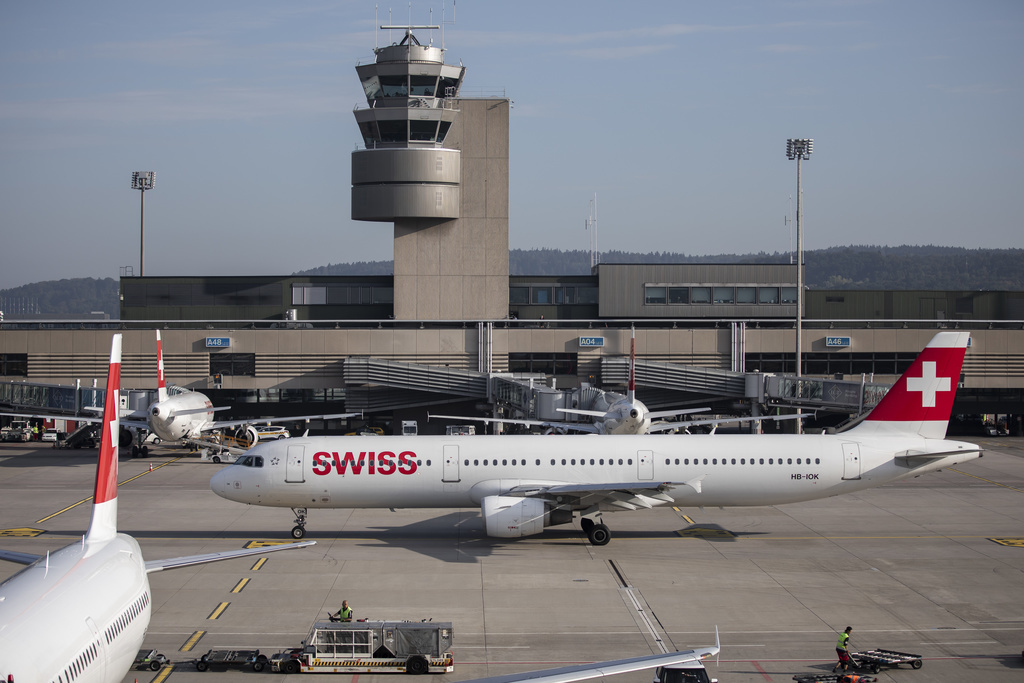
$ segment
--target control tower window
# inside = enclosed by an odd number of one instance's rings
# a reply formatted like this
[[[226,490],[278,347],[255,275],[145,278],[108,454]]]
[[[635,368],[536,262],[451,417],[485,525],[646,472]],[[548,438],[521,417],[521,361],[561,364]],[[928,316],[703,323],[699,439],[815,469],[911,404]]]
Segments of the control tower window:
[[[691,294],[691,304],[711,304],[711,287],[693,287]]]
[[[797,293],[798,291],[796,287],[781,287],[781,302],[784,304],[797,304]]]
[[[433,97],[436,89],[437,78],[433,76],[422,76],[412,75],[410,78],[410,92],[412,97]]]
[[[451,125],[451,122],[447,121],[440,121],[440,128],[437,140],[439,142],[443,142],[447,135]]]
[[[364,143],[368,148],[373,146],[375,141],[378,139],[378,135],[376,127],[376,122],[372,121],[367,121],[359,124],[361,133],[364,139]]]
[[[752,305],[756,303],[756,287],[736,287],[736,300],[737,304],[745,304]]]
[[[370,101],[380,98],[382,93],[380,82],[376,74],[374,74],[366,78],[362,83],[367,100]]]
[[[393,97],[408,97],[408,88],[406,76],[401,75],[399,76],[380,76],[380,83],[384,98]]]
[[[647,286],[645,289],[645,304],[666,304],[666,288],[662,286]]]
[[[759,290],[759,304],[779,304],[779,287],[761,287]]]
[[[383,120],[378,122],[378,126],[380,133],[380,140],[383,142],[407,142],[407,122],[404,120]]]
[[[410,141],[433,141],[436,139],[437,127],[437,121],[410,121]]]
[[[442,98],[455,97],[457,93],[458,82],[457,79],[441,77],[437,96]]]
[[[732,287],[715,287],[713,292],[714,296],[714,303],[719,304],[735,304],[734,291]]]

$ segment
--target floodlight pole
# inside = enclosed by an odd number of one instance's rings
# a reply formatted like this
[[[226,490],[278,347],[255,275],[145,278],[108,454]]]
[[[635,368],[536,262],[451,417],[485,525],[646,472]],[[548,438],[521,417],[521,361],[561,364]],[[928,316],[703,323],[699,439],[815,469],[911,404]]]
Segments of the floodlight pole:
[[[802,376],[802,322],[804,303],[804,265],[802,217],[801,160],[809,160],[813,145],[813,139],[787,139],[787,157],[791,160],[797,160],[797,192],[796,215],[797,255],[797,268],[798,274],[796,324],[796,372],[798,392],[799,393],[799,381]],[[797,424],[797,433],[801,431],[798,419]]]
[[[140,189],[141,199],[140,228],[140,277],[144,276],[145,260],[145,216],[144,195],[145,191],[153,189],[155,184],[155,172],[149,171],[147,172],[133,172],[132,177],[132,189]]]

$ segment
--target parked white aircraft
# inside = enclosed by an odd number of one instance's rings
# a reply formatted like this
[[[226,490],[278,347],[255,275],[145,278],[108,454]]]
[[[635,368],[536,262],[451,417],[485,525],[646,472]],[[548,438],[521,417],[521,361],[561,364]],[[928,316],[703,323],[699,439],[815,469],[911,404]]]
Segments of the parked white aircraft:
[[[760,506],[812,500],[873,487],[957,464],[980,456],[982,450],[975,444],[944,440],[969,335],[958,332],[938,333],[883,399],[859,425],[843,433],[808,435],[605,435],[597,439],[574,436],[399,436],[360,440],[343,437],[306,437],[259,445],[211,478],[211,490],[226,499],[254,505],[292,508],[296,515],[295,538],[304,537],[307,508],[463,508],[480,506],[488,536],[512,538],[541,533],[546,526],[571,523],[576,514],[591,543],[603,546],[611,536],[602,514],[667,504],[685,506]]]
[[[428,419],[445,419],[545,427],[560,431],[573,431],[597,434],[643,434],[661,431],[670,431],[685,426],[740,420],[711,420],[689,423],[662,422],[651,424],[654,420],[696,413],[707,412],[708,408],[651,411],[635,396],[635,339],[631,339],[630,363],[626,396],[615,392],[603,392],[598,395],[590,409],[558,408],[560,412],[592,417],[591,423],[581,423],[510,418],[491,418],[428,414]]]
[[[92,517],[87,534],[80,541],[43,556],[0,550],[0,558],[29,566],[0,584],[0,678],[21,683],[53,683],[58,681],[79,683],[118,682],[131,667],[148,629],[152,604],[148,574],[157,571],[311,545],[307,541],[274,547],[215,553],[148,562],[143,559],[138,542],[129,535],[117,533],[117,447],[121,335],[115,333],[112,344]]]
[[[200,392],[175,387],[176,392],[169,391],[165,379],[160,329],[156,331],[158,390],[157,400],[144,411],[138,411],[120,416],[121,426],[133,431],[146,430],[155,435],[162,441],[172,443],[182,441],[192,442],[202,446],[212,446],[240,454],[247,449],[204,440],[204,436],[216,430],[245,426],[250,444],[258,440],[258,431],[250,426],[263,423],[299,421],[313,419],[341,419],[357,416],[361,413],[323,414],[281,417],[265,420],[246,419],[222,421],[213,420],[215,411],[229,410],[229,406],[214,407],[209,397]],[[98,417],[81,416],[69,418],[65,415],[36,413],[3,413],[1,414],[50,419],[54,417],[85,422],[102,422]],[[132,457],[148,454],[148,446],[132,445]],[[128,446],[130,434],[126,429],[120,439],[121,445]]]

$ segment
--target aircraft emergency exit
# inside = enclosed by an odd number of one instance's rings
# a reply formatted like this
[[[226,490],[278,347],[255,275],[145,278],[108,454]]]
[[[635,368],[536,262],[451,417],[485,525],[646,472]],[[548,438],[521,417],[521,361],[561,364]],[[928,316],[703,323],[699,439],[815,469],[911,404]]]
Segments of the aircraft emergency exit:
[[[117,532],[117,449],[121,334],[113,335],[101,440],[90,526],[82,540],[43,556],[0,550],[0,559],[30,565],[0,584],[0,679],[26,683],[52,683],[60,681],[78,683],[119,682],[130,668],[140,648],[149,625],[152,603],[148,574],[157,571],[307,546],[310,541],[273,547],[222,552],[145,562],[137,541],[129,535]]]
[[[308,437],[257,445],[236,463],[217,472],[211,480],[212,491],[227,499],[254,505],[292,508],[297,517],[292,536],[303,538],[308,508],[455,508],[480,507],[488,536],[510,538],[539,534],[548,526],[571,523],[576,515],[592,544],[604,545],[611,537],[602,515],[616,511],[645,509],[660,505],[697,506],[761,506],[813,500],[874,487],[957,464],[981,456],[978,445],[944,439],[969,336],[960,332],[939,332],[862,423],[843,433],[804,435],[604,435],[588,438],[567,435],[403,436],[354,439],[347,437]]]

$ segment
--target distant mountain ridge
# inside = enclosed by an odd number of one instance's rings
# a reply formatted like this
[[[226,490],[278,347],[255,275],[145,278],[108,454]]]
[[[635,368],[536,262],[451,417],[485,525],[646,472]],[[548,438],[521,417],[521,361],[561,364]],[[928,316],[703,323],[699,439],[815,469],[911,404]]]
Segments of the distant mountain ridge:
[[[1024,291],[1024,249],[970,249],[957,247],[909,246],[889,247],[861,245],[805,251],[807,287],[818,289],[966,290]],[[32,313],[43,316],[83,315],[100,310],[115,318],[119,317],[118,281],[114,279],[76,278],[38,282],[0,291],[0,308],[9,314]],[[590,275],[590,253],[584,250],[512,249],[509,254],[511,275]],[[725,254],[702,256],[670,252],[637,252],[607,251],[601,253],[602,263],[790,263],[790,253]],[[389,275],[393,273],[393,261],[362,261],[348,264],[333,264],[298,272],[292,275],[335,275],[344,276]]]
[[[818,289],[985,290],[1024,291],[1024,249],[973,249],[950,247],[905,245],[896,247],[857,245],[805,251],[807,287]],[[517,276],[528,275],[546,276],[590,274],[590,253],[584,250],[530,249],[512,249],[509,256],[510,273]],[[745,254],[693,255],[671,252],[637,252],[605,251],[600,254],[603,263],[790,263],[790,253],[784,252]],[[295,275],[384,275],[393,273],[393,261],[376,261],[347,264],[333,264],[295,273]]]

